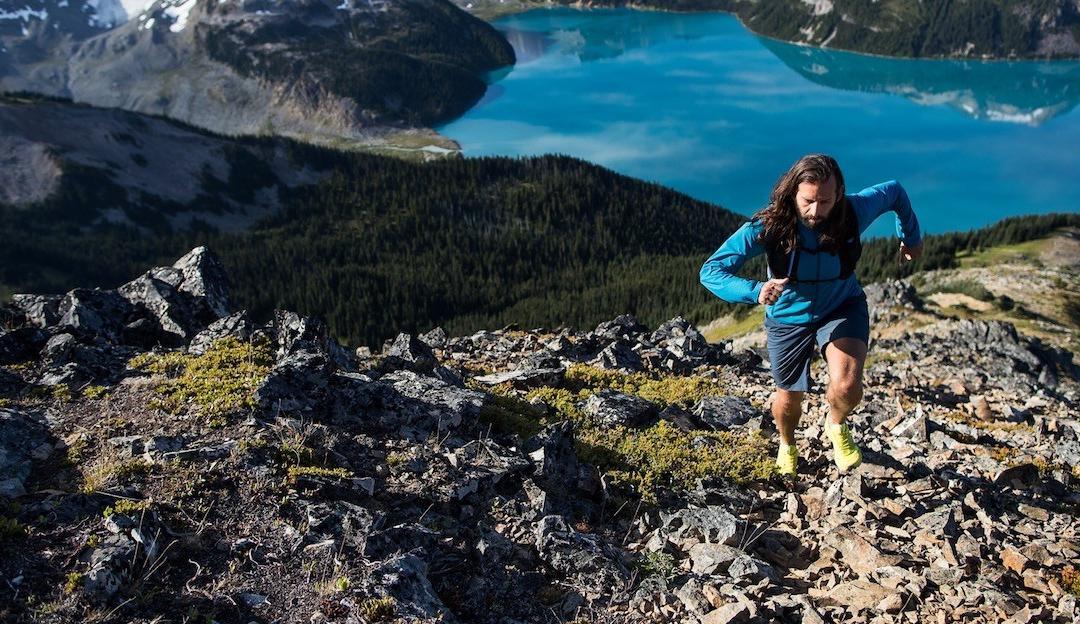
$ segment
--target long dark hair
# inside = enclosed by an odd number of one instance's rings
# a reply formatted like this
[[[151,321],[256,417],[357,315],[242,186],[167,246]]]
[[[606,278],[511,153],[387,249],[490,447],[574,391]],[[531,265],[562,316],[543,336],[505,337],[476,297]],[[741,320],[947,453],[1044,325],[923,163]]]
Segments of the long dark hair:
[[[849,220],[855,218],[845,196],[845,187],[843,175],[836,160],[825,154],[815,153],[803,156],[790,167],[776,182],[770,196],[769,204],[754,214],[752,218],[762,220],[764,227],[762,241],[775,241],[785,253],[791,253],[797,244],[797,230],[798,210],[794,199],[801,182],[823,184],[834,177],[836,185],[837,201],[829,215],[820,227],[816,228],[819,238],[819,248],[837,254],[850,227]]]

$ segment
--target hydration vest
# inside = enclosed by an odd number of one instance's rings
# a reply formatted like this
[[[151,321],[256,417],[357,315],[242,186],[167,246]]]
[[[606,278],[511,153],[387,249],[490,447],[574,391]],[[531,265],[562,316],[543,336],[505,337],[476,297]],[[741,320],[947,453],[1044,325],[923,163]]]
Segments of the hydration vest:
[[[800,258],[803,253],[817,254],[830,252],[820,249],[810,249],[800,244],[790,253],[785,253],[779,241],[766,237],[763,242],[766,249],[769,270],[774,278],[790,277],[790,282],[812,283],[843,280],[847,279],[854,273],[856,264],[862,254],[862,246],[856,217],[849,201],[845,198],[841,206],[836,207],[847,212],[846,219],[847,226],[844,236],[845,243],[840,248],[837,254],[840,261],[840,273],[835,277],[812,279],[797,279]]]

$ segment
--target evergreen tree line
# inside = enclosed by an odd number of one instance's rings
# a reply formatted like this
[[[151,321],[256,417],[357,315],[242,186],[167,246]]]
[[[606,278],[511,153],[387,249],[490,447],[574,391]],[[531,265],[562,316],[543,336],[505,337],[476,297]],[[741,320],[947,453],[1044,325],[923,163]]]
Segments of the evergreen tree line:
[[[516,323],[523,327],[592,326],[623,313],[631,313],[652,327],[679,314],[696,324],[752,308],[724,303],[703,288],[697,279],[702,262],[747,218],[663,186],[624,176],[582,160],[559,155],[454,159],[422,164],[385,157],[341,152],[287,142],[292,165],[329,171],[319,184],[281,192],[282,211],[243,232],[223,233],[201,226],[176,233],[157,229],[148,234],[118,225],[87,226],[87,216],[111,205],[152,216],[154,206],[124,204],[123,193],[105,173],[84,167],[64,177],[58,194],[30,208],[0,207],[0,282],[8,292],[60,293],[75,287],[115,287],[154,266],[168,264],[196,245],[206,244],[220,256],[230,277],[235,308],[248,308],[259,320],[278,307],[324,318],[340,341],[377,347],[400,331],[424,332],[439,324],[454,335]],[[926,237],[924,257],[910,266],[898,266],[896,239],[867,240],[858,273],[863,283],[908,275],[916,270],[954,266],[956,253],[1040,237],[1064,225],[1080,225],[1080,214],[1062,214],[1013,218],[979,230]],[[745,274],[762,280],[765,271],[762,257],[745,264]],[[208,201],[221,194],[239,193],[231,184],[203,192]],[[238,186],[251,177],[237,174]],[[265,140],[244,140],[256,147]]]

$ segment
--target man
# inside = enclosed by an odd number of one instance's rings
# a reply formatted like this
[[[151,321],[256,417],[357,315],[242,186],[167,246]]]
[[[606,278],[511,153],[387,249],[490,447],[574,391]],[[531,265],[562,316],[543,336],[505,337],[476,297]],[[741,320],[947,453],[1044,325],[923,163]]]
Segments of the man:
[[[768,205],[730,236],[702,266],[699,280],[710,292],[730,303],[765,304],[765,324],[772,376],[777,387],[771,406],[780,439],[776,465],[781,475],[796,475],[798,454],[793,434],[801,416],[803,396],[808,389],[815,342],[827,364],[830,381],[826,395],[830,407],[825,429],[833,445],[835,462],[841,473],[859,466],[863,456],[853,440],[846,419],[863,397],[862,377],[869,335],[869,318],[865,296],[853,272],[862,248],[858,236],[886,211],[895,212],[901,263],[915,260],[922,252],[921,230],[905,190],[895,179],[875,185],[854,194],[846,194],[842,172],[834,159],[824,154],[809,154],[799,159],[775,184]],[[735,275],[747,259],[763,253],[769,254],[768,281],[761,282]]]

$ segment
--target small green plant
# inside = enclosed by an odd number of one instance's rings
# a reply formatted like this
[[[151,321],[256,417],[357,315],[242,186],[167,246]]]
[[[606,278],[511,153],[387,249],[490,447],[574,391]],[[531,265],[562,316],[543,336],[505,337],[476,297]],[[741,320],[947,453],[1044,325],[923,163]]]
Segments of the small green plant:
[[[386,458],[387,465],[391,467],[396,467],[406,462],[408,458],[406,454],[394,451],[389,453]]]
[[[507,433],[514,433],[523,438],[528,438],[540,432],[547,423],[546,418],[538,414],[536,408],[527,402],[513,396],[508,395],[490,394],[482,407],[478,416],[479,421],[486,425],[490,425],[496,431]]]
[[[255,407],[254,392],[269,372],[274,360],[267,341],[247,342],[228,336],[214,342],[204,354],[197,356],[180,352],[143,353],[128,362],[130,368],[166,376],[155,387],[158,396],[153,406],[176,415],[192,408],[213,426],[221,426],[228,415],[236,411]]]
[[[11,399],[5,398],[0,398],[0,408],[5,408],[9,407],[13,404],[12,403]]]
[[[116,501],[113,505],[108,506],[103,512],[103,517],[108,518],[114,514],[129,515],[139,515],[150,506],[150,500],[139,500],[121,499]]]
[[[349,578],[345,576],[341,576],[336,578],[334,583],[335,589],[339,592],[344,592],[348,590],[351,584]]]
[[[606,388],[635,395],[663,406],[674,405],[689,407],[705,396],[724,394],[724,389],[719,382],[700,376],[687,376],[665,375],[654,377],[644,373],[624,373],[581,364],[574,364],[566,372],[566,386],[571,389],[578,390],[582,389],[597,390]]]
[[[646,429],[638,430],[622,426],[585,428],[577,434],[575,444],[580,458],[603,469],[616,481],[632,485],[647,503],[658,503],[657,490],[660,486],[681,490],[693,488],[699,478],[722,477],[738,483],[767,479],[775,473],[775,466],[769,451],[769,441],[757,432],[748,433],[704,430],[685,432],[662,420]]]
[[[669,578],[676,568],[676,561],[674,556],[668,553],[661,551],[654,552],[646,552],[636,564],[643,576],[658,576],[664,578]]]
[[[17,519],[0,516],[0,542],[7,541],[12,541],[23,538],[26,534],[25,528]]]
[[[991,302],[995,301],[995,295],[988,290],[982,283],[972,279],[960,279],[942,284],[933,290],[936,292],[964,294],[980,301]]]
[[[133,458],[126,460],[119,460],[114,457],[104,457],[95,464],[82,470],[83,483],[81,489],[84,494],[88,494],[102,490],[105,486],[114,481],[122,481],[134,476],[145,474],[151,469],[151,465],[140,458]]]
[[[103,397],[108,393],[108,387],[101,385],[90,385],[83,389],[83,397],[90,399],[98,399]]]
[[[101,540],[100,535],[92,534],[88,536],[85,542],[85,546],[92,549],[96,548],[101,545]]]
[[[374,623],[379,622],[384,622],[390,620],[396,612],[396,607],[394,599],[390,596],[378,598],[369,598],[362,601],[359,605],[359,611],[364,620]]]
[[[326,468],[314,466],[289,466],[287,472],[289,484],[295,484],[300,477],[320,477],[338,479],[347,479],[352,477],[352,473],[343,468]]]
[[[77,591],[81,586],[83,579],[83,574],[78,572],[74,572],[67,573],[64,589],[65,594],[71,594]]]

